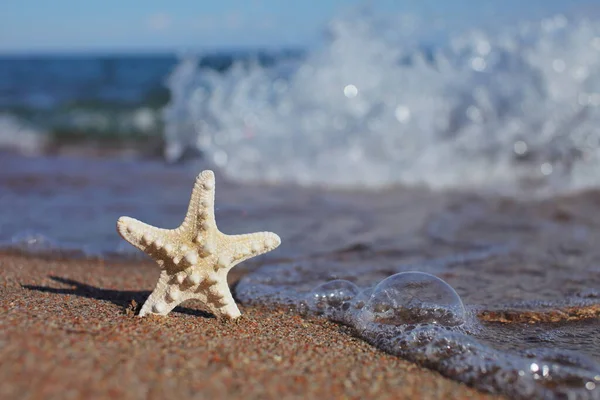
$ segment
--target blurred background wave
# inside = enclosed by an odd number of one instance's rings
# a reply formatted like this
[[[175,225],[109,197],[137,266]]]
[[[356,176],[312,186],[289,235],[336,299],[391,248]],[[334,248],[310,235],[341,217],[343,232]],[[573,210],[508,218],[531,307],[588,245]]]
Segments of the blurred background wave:
[[[180,2],[167,6],[159,2],[129,5],[111,1],[86,7],[64,0],[49,6],[34,5],[31,1],[3,3],[0,46],[0,147],[31,155],[47,153],[106,154],[160,157],[171,163],[200,157],[240,181],[290,182],[309,185],[376,187],[398,184],[425,185],[436,188],[489,187],[503,191],[564,192],[597,186],[600,164],[600,6],[594,1],[457,1],[355,2],[331,1],[284,5],[274,1]]]

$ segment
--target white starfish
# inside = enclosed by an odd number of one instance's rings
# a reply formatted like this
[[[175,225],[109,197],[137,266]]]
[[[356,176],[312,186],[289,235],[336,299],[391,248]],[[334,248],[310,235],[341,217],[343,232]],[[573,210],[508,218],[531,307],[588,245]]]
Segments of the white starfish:
[[[192,194],[187,214],[181,226],[172,230],[157,228],[128,217],[121,217],[117,222],[117,231],[127,241],[153,258],[163,270],[156,287],[144,304],[139,314],[140,317],[149,314],[167,315],[175,306],[189,299],[199,299],[206,310],[218,317],[236,318],[240,316],[240,312],[233,299],[227,283],[227,275],[230,269],[242,261],[272,250],[280,245],[280,236],[270,232],[264,232],[239,235],[226,235],[220,232],[216,225],[214,213],[214,196],[215,180],[213,171],[207,170],[198,175]]]

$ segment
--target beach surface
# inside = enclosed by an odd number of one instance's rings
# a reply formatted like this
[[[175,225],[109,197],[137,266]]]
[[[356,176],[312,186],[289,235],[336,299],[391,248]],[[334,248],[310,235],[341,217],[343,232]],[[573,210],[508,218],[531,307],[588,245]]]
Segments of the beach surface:
[[[404,398],[484,399],[495,398],[443,377],[436,373],[382,352],[349,334],[348,328],[323,320],[302,318],[290,312],[251,307],[241,307],[242,317],[235,321],[219,321],[197,309],[193,302],[178,308],[167,317],[138,318],[135,314],[155,284],[159,269],[150,262],[56,259],[3,252],[0,256],[0,382],[0,397],[5,399],[158,398]],[[230,284],[235,285],[244,269],[234,269],[230,275]]]

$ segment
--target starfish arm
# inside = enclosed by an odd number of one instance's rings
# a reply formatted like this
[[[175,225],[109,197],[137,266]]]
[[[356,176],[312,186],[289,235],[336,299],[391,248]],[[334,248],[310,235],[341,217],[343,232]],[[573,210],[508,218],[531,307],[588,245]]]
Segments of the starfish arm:
[[[234,300],[227,283],[226,274],[223,274],[221,278],[210,286],[198,291],[194,297],[200,300],[204,305],[205,310],[213,314],[218,318],[223,318],[234,319],[240,316],[241,314]]]
[[[223,317],[231,319],[234,319],[240,316],[241,314],[234,300],[225,278],[224,280],[219,282],[211,288],[209,299],[215,308],[211,310],[214,315],[218,317]]]
[[[130,217],[120,217],[117,222],[117,230],[121,237],[134,246],[152,256],[150,248],[154,247],[160,247],[165,245],[164,240],[171,238],[171,231],[166,229],[157,228]]]
[[[194,234],[202,230],[207,230],[216,226],[214,211],[215,187],[215,179],[213,171],[205,170],[198,175],[193,189],[187,213],[183,223],[179,229],[188,231]]]
[[[144,304],[139,314],[140,317],[150,314],[166,315],[174,308],[183,301],[185,300],[173,295],[178,288],[174,284],[170,284],[171,277],[167,272],[163,270],[158,281],[157,285]]]
[[[241,262],[258,255],[263,254],[276,248],[280,245],[281,240],[277,234],[270,232],[258,232],[249,234],[235,235],[224,235],[225,237],[223,248],[219,250],[219,259],[217,262],[217,267],[222,268],[230,268]]]

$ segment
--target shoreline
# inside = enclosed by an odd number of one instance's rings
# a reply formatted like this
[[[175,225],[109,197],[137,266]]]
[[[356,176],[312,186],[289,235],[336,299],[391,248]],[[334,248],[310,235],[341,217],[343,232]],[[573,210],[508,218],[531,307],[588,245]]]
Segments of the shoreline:
[[[0,397],[7,398],[147,398],[211,396],[217,398],[239,397],[250,398],[413,398],[480,399],[497,398],[443,377],[439,374],[385,353],[350,335],[347,328],[322,319],[305,319],[284,311],[240,306],[243,316],[236,321],[218,321],[199,310],[191,303],[165,317],[138,318],[132,310],[141,305],[152,288],[159,270],[153,263],[71,259],[56,259],[0,252],[0,309],[4,317],[0,321],[4,337],[0,342]],[[235,284],[245,271],[233,269],[229,284]]]

